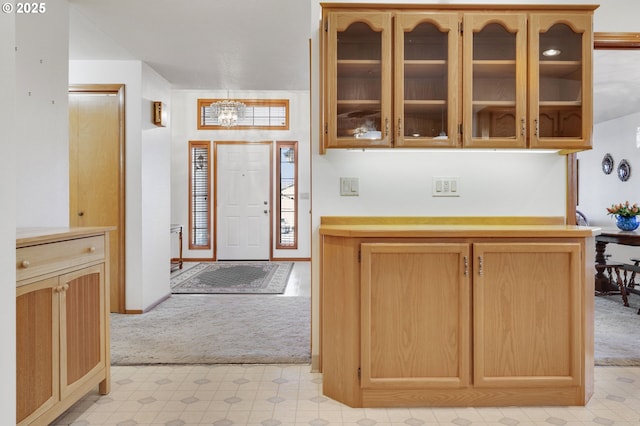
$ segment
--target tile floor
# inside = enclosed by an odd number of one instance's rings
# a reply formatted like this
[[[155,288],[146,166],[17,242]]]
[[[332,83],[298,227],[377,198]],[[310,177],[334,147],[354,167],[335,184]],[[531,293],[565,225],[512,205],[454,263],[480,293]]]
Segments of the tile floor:
[[[306,425],[316,426],[335,425],[370,426],[377,425],[454,425],[458,426],[479,425],[513,426],[518,425],[640,425],[640,367],[596,367],[595,372],[595,393],[586,407],[540,407],[401,409],[353,409],[322,395],[322,374],[311,372],[310,365],[177,365],[173,366],[112,366],[112,388],[110,394],[105,396],[92,392],[56,420],[53,425],[89,426],[93,425],[132,426],[259,425],[263,426]],[[309,263],[295,263],[285,296],[310,296]]]
[[[640,367],[597,367],[595,371],[596,383],[594,395],[586,407],[543,407],[396,409],[353,409],[323,396],[321,390],[321,374],[310,372],[309,365],[194,365],[190,366],[134,366],[112,367],[112,392],[105,397],[91,392],[56,421],[53,425],[172,426],[210,425],[218,426],[237,425],[309,425],[313,426],[336,425],[370,426],[377,425],[495,425],[499,426],[532,425],[640,425]]]

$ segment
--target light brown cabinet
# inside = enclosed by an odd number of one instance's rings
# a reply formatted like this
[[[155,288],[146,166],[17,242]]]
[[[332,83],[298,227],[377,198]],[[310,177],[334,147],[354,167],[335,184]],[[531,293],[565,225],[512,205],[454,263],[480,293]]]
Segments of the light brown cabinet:
[[[17,286],[16,290],[17,360],[16,380],[17,414],[16,425],[47,425],[95,386],[104,394],[109,393],[110,381],[109,328],[109,293],[106,282],[108,259],[108,232],[95,228],[76,228],[69,231],[18,230],[17,251]]]
[[[588,358],[593,350],[592,328],[584,322],[593,305],[593,296],[586,291],[585,253],[593,249],[591,237],[533,233],[509,236],[509,230],[488,229],[483,233],[473,228],[474,237],[462,237],[456,226],[449,227],[449,232],[438,227],[382,226],[356,227],[347,233],[348,227],[321,226],[322,280],[321,304],[323,393],[352,407],[530,405],[584,405],[591,396],[593,379]],[[384,229],[392,231],[384,238]]]
[[[467,5],[396,5],[379,9],[351,4],[332,4],[323,6],[322,71],[323,150],[330,148],[399,147],[536,148],[581,150],[591,148],[592,103],[592,17],[595,6],[490,6],[474,7]]]

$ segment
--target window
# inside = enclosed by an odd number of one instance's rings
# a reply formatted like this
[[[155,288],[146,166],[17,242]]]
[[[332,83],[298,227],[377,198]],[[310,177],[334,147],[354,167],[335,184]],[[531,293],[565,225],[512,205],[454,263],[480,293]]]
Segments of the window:
[[[250,129],[281,130],[289,130],[289,100],[285,99],[281,100],[253,100],[237,99],[237,101],[242,102],[246,105],[244,117],[239,118],[238,125],[231,127],[224,127],[219,125],[217,119],[212,113],[211,104],[222,99],[198,99],[198,130],[213,129],[219,130]]]
[[[211,249],[211,244],[210,231],[211,227],[210,196],[211,191],[210,184],[210,141],[189,141],[189,148],[190,152],[189,171],[189,249]]]
[[[279,196],[276,201],[277,219],[277,238],[276,249],[297,249],[297,207],[298,193],[297,189],[298,185],[297,178],[297,142],[277,142],[277,153],[278,157],[277,166],[277,192]]]

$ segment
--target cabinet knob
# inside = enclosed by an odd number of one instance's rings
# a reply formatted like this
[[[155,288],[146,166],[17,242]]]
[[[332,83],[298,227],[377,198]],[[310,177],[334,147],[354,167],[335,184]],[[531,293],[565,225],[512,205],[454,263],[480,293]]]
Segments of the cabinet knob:
[[[23,260],[20,265],[21,265],[22,268],[28,268],[30,266],[30,262],[27,260]]]
[[[61,291],[67,291],[69,288],[69,284],[64,284],[62,287]]]
[[[96,251],[96,247],[92,246],[87,250],[91,253],[94,253]]]

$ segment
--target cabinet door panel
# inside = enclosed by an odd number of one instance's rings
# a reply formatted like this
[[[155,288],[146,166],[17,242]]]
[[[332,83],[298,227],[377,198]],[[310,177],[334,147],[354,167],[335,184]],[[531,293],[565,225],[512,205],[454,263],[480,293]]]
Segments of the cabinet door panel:
[[[419,244],[367,243],[362,245],[362,341],[362,388],[373,388],[458,387],[465,386],[469,380],[469,280],[465,272],[469,249],[468,244]]]
[[[464,146],[486,148],[524,148],[526,144],[526,96],[527,74],[526,14],[492,13],[467,13],[464,17],[464,60],[464,93],[463,100]]]
[[[532,14],[529,33],[530,43],[530,127],[530,147],[535,148],[591,148],[592,98],[592,80],[591,71],[593,42],[591,16],[582,14],[573,15],[548,13]],[[559,125],[552,130],[544,125],[545,116],[555,116],[559,117]]]
[[[16,309],[16,368],[17,425],[28,417],[35,418],[52,406],[58,401],[58,370],[57,366],[58,358],[58,311],[57,294],[53,291],[57,286],[59,280],[55,277],[17,288]]]
[[[395,20],[394,72],[395,126],[395,146],[416,147],[458,147],[458,106],[460,85],[458,81],[459,69],[459,16],[455,13],[413,12],[415,13],[397,13]]]
[[[567,386],[579,384],[580,370],[579,366],[581,341],[580,314],[580,259],[581,247],[579,243],[474,243],[474,384],[478,387],[505,386]]]
[[[97,265],[62,276],[61,281],[64,290],[61,294],[61,378],[62,394],[72,391],[74,384],[94,370],[102,368],[105,350],[104,345],[105,327],[104,320],[104,265]]]
[[[391,48],[391,12],[330,12],[325,18],[327,29],[326,41],[325,96],[325,136],[326,147],[346,147],[391,146]]]

